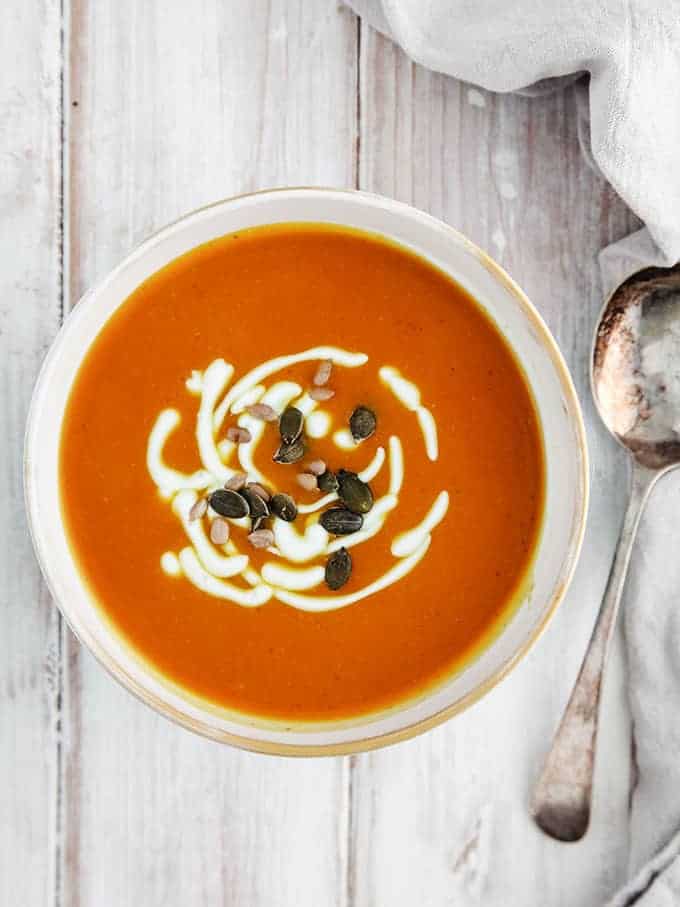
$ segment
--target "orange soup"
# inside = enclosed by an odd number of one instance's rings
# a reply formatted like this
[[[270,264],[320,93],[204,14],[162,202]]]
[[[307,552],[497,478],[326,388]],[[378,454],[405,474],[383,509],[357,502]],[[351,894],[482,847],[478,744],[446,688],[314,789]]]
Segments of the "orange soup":
[[[97,337],[80,367],[64,417],[60,459],[61,500],[71,546],[96,600],[117,629],[154,669],[186,690],[221,707],[268,718],[319,721],[371,713],[420,695],[467,662],[507,621],[529,575],[543,510],[544,463],[540,428],[530,392],[510,349],[490,319],[460,286],[422,259],[371,234],[314,224],[287,224],[249,230],[201,246],[156,273],[127,299]]]

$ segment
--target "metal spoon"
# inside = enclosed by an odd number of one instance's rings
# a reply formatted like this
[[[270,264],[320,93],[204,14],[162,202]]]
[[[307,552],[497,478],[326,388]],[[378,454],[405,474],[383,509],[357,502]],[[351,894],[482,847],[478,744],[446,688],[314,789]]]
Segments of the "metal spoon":
[[[577,681],[532,798],[531,812],[540,829],[562,841],[576,841],[585,834],[589,823],[600,692],[605,665],[640,516],[651,491],[660,476],[680,464],[680,265],[671,269],[649,268],[636,273],[619,286],[605,305],[595,334],[591,366],[591,385],[597,408],[610,433],[630,452],[632,465],[632,490],[602,604]]]

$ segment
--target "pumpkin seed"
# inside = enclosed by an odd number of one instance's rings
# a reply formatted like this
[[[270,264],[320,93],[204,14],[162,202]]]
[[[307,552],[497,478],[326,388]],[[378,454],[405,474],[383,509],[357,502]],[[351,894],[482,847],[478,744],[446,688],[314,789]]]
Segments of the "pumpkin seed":
[[[246,485],[247,489],[251,491],[267,502],[269,501],[271,496],[269,492],[262,485],[258,483],[253,482]]]
[[[281,519],[287,522],[291,522],[295,520],[297,516],[297,507],[293,498],[286,494],[278,493],[273,496],[270,502],[270,509],[272,513]]]
[[[327,383],[331,374],[333,364],[332,360],[327,359],[320,362],[313,378],[313,384],[316,386],[321,386]]]
[[[248,502],[238,493],[229,489],[219,489],[211,493],[209,499],[209,503],[212,509],[221,516],[232,518],[241,518],[247,516],[249,512]]]
[[[359,531],[363,525],[363,516],[359,513],[355,513],[342,507],[335,507],[327,510],[322,513],[319,521],[323,528],[330,533],[334,535],[347,535]]]
[[[228,540],[230,532],[230,528],[228,523],[224,519],[217,517],[212,522],[210,529],[210,538],[213,543],[217,545],[224,545]]]
[[[318,402],[329,400],[335,395],[335,391],[325,386],[318,387],[314,387],[309,390],[308,394],[311,399]]]
[[[333,472],[327,470],[317,478],[317,485],[319,489],[325,493],[331,493],[336,492],[339,486],[338,480],[336,476]]]
[[[261,403],[256,403],[245,407],[246,410],[252,417],[265,422],[275,422],[278,418],[278,414],[271,406]]]
[[[274,544],[274,535],[272,531],[268,529],[259,529],[250,533],[247,537],[252,546],[259,549],[268,548]]]
[[[373,495],[369,485],[365,483],[354,473],[343,470],[340,470],[337,477],[339,485],[338,492],[339,497],[348,509],[353,512],[359,514],[364,514],[370,511],[373,505]]]
[[[247,481],[247,474],[244,472],[237,472],[227,480],[224,485],[224,488],[228,490],[238,491],[244,487]]]
[[[350,417],[349,424],[351,433],[355,441],[365,440],[373,435],[376,429],[377,423],[377,419],[375,414],[371,409],[364,405],[360,405],[354,409]]]
[[[326,465],[324,461],[319,459],[308,462],[304,466],[305,472],[317,477],[326,472]]]
[[[206,497],[202,497],[197,499],[190,509],[188,516],[189,521],[194,521],[203,517],[207,510],[208,503]]]
[[[317,481],[314,475],[307,473],[302,473],[297,475],[297,482],[302,488],[308,491],[312,491],[317,489]]]
[[[291,445],[299,439],[302,432],[304,419],[302,412],[294,406],[288,406],[281,415],[279,421],[279,432],[284,445]]]
[[[325,572],[325,582],[330,589],[335,591],[341,588],[348,580],[352,571],[352,559],[346,548],[342,547],[332,555],[326,563]]]
[[[290,464],[298,462],[304,456],[305,450],[304,443],[299,439],[289,443],[285,442],[281,444],[273,456],[273,461],[283,464]]]
[[[252,519],[256,520],[260,518],[269,516],[269,508],[267,503],[258,493],[253,490],[251,485],[248,485],[238,493],[244,499],[248,506],[249,512]]]
[[[248,429],[238,426],[233,426],[228,429],[226,435],[228,440],[236,444],[249,443],[252,439],[252,435]]]

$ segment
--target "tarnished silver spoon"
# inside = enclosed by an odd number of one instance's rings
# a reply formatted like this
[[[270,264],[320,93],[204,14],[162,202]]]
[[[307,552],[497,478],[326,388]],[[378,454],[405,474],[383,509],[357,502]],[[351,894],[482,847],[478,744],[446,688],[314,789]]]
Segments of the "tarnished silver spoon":
[[[532,799],[531,811],[535,821],[547,834],[564,841],[576,841],[584,835],[589,825],[599,704],[602,679],[639,518],[651,491],[659,477],[680,464],[680,265],[670,269],[650,268],[637,272],[620,285],[605,305],[595,334],[591,365],[591,385],[598,411],[609,431],[630,452],[632,465],[632,489],[604,597],[581,669]]]

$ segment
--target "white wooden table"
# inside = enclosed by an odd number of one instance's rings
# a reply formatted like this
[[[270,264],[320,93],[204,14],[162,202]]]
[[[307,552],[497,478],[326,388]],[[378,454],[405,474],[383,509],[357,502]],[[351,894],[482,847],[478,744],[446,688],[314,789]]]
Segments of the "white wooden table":
[[[527,816],[527,797],[576,672],[605,580],[622,506],[615,501],[626,476],[621,455],[603,435],[588,396],[586,377],[589,337],[601,298],[595,255],[601,246],[631,230],[635,219],[581,158],[575,132],[575,97],[571,90],[543,99],[493,96],[421,69],[331,0],[8,0],[0,24],[0,538],[0,906],[5,907],[204,907],[326,907],[469,907],[578,907],[601,904],[626,874],[630,738],[619,643],[606,690],[596,801],[590,836],[579,845],[558,845],[539,834]],[[195,206],[232,194],[285,183],[360,187],[411,202],[461,229],[505,265],[539,307],[569,360],[588,421],[595,484],[585,550],[569,596],[540,645],[500,687],[468,712],[418,740],[365,756],[307,762],[243,754],[193,736],[158,717],[117,686],[74,641],[49,598],[33,557],[24,519],[21,483],[22,435],[30,392],[41,360],[67,309],[146,234]]]

